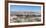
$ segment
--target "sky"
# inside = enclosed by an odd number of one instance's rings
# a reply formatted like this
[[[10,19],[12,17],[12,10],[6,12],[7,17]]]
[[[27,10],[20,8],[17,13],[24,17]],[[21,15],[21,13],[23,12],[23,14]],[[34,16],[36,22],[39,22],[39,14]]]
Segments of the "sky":
[[[28,11],[39,12],[41,10],[41,6],[31,6],[19,5],[10,5],[10,11]]]

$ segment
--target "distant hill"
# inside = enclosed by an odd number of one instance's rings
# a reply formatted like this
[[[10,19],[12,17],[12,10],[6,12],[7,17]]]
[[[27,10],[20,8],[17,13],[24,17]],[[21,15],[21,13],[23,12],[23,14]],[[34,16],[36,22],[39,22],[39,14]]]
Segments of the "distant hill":
[[[40,13],[38,12],[26,11],[16,11],[12,12],[11,10],[10,14],[13,15],[40,15]]]

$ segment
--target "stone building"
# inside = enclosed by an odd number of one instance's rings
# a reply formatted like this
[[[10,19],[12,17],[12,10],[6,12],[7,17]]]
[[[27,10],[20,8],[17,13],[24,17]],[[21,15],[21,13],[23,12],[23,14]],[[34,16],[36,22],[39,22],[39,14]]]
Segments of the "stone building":
[[[19,12],[12,12],[11,15],[11,22],[25,22],[36,21],[38,18],[38,22],[39,20],[40,22],[41,14],[37,12],[23,12],[17,11]]]

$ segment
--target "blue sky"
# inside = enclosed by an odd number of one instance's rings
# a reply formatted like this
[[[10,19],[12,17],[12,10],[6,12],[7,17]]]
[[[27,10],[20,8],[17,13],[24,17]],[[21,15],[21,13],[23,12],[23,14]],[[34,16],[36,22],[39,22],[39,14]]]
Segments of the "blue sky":
[[[41,6],[31,6],[19,5],[10,5],[10,11],[30,11],[37,12],[41,10]]]

